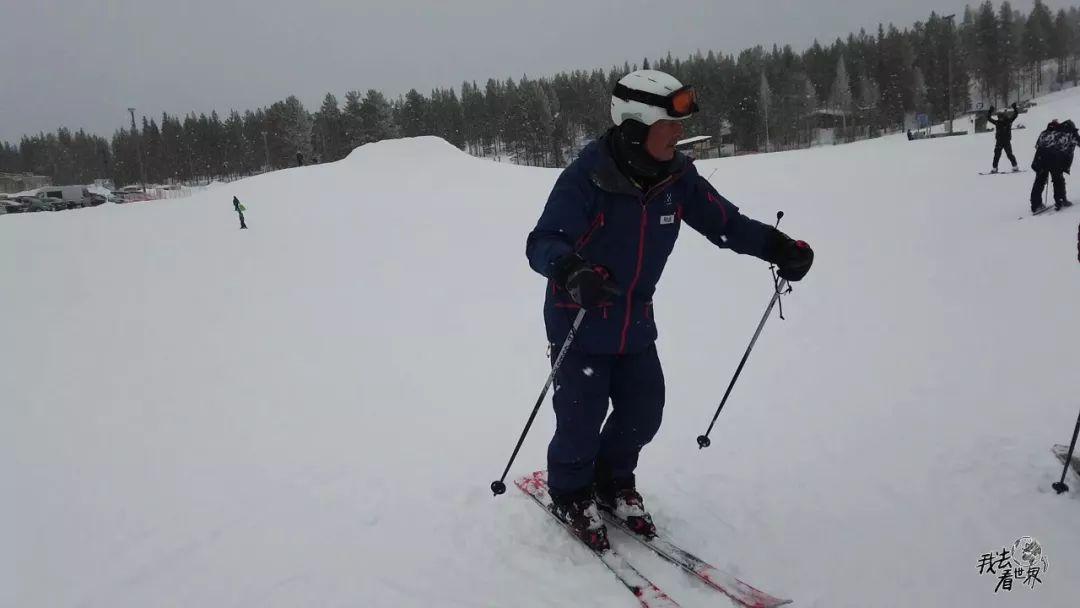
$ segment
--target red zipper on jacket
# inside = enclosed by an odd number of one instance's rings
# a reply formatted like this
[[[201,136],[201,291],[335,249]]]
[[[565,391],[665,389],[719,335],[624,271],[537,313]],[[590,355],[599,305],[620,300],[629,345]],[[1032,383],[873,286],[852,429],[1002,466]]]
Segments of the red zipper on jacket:
[[[632,316],[632,300],[633,294],[639,280],[643,264],[645,241],[645,233],[647,225],[647,204],[670,183],[674,181],[671,176],[657,185],[643,196],[641,204],[642,208],[637,261],[635,272],[627,292],[627,306],[618,354],[624,354],[626,346],[627,336]]]
[[[575,252],[580,252],[591,239],[597,229],[605,225],[604,213],[600,212],[583,235],[579,238],[574,247]]]

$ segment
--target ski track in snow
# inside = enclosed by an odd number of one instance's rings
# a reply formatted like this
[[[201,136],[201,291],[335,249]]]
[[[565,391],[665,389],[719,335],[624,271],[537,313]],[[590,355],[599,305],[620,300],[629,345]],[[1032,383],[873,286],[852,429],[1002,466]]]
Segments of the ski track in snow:
[[[0,515],[5,567],[0,567],[0,607],[305,606],[630,607],[635,603],[593,556],[515,492],[493,500],[487,486],[501,470],[549,369],[541,313],[544,282],[527,267],[523,245],[559,172],[472,159],[438,139],[421,138],[368,144],[338,163],[285,170],[217,187],[187,199],[0,218],[0,281],[6,287],[0,331],[0,479],[6,480]],[[1049,490],[1062,470],[1050,446],[1067,442],[1077,411],[1074,365],[1080,280],[1076,260],[1077,208],[1023,221],[1032,176],[988,180],[993,134],[910,142],[902,136],[813,150],[702,161],[700,171],[749,216],[768,222],[784,209],[783,229],[815,247],[816,267],[784,302],[785,321],[770,319],[704,451],[693,440],[704,430],[771,294],[765,263],[724,252],[685,229],[654,300],[668,390],[664,427],[640,459],[639,486],[659,525],[676,543],[799,607],[1072,606],[1080,595],[1080,478],[1066,497]],[[1040,587],[995,594],[993,577],[977,575],[978,558],[1025,535],[1040,539],[1051,566]],[[724,605],[724,599],[616,532],[617,547],[683,607]],[[1080,89],[1042,98],[1013,140],[1023,166],[1044,123],[1080,114]],[[546,404],[509,477],[541,468],[554,420]],[[239,232],[230,200],[235,193],[246,206],[250,230]],[[473,281],[477,269],[499,281]]]

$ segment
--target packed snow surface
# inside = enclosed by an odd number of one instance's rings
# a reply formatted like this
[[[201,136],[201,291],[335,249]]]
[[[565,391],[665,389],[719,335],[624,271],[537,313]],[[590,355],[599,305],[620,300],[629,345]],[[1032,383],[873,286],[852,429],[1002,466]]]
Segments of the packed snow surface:
[[[207,190],[186,199],[0,217],[0,388],[0,607],[294,606],[629,607],[636,603],[603,566],[515,489],[494,500],[487,486],[500,473],[548,371],[541,307],[545,282],[526,265],[524,243],[559,172],[472,159],[439,139],[423,138],[364,145],[341,162],[279,171]],[[836,147],[699,162],[699,170],[748,215],[770,222],[783,209],[782,229],[814,245],[816,266],[784,301],[785,322],[771,317],[704,451],[696,446],[772,293],[766,264],[716,248],[686,228],[659,288],[655,303],[668,390],[664,427],[642,455],[638,484],[661,530],[692,551],[769,592],[806,607],[1075,606],[1080,590],[1080,479],[1070,477],[1075,493],[1057,497],[1049,487],[1061,472],[1050,446],[1068,441],[1080,404],[1075,373],[1080,285],[1076,246],[1079,208],[1024,220],[1033,172],[988,177],[993,134],[910,142],[900,136]],[[995,593],[996,575],[978,574],[978,559],[1026,535],[1039,539],[1050,565],[1039,586]],[[614,543],[684,607],[725,605],[726,600],[617,534]],[[1045,98],[1022,119],[1013,146],[1025,167],[1040,129],[1052,118],[1080,117],[1080,94],[1074,89]],[[554,417],[546,404],[510,475],[543,468]],[[231,196],[246,205],[249,230],[239,231]]]

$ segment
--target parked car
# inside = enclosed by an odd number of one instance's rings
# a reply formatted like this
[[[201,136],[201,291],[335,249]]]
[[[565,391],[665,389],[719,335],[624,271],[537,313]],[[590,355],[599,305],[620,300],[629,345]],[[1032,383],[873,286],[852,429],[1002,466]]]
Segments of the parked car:
[[[45,202],[48,207],[48,210],[53,211],[60,211],[74,208],[74,202],[70,201],[66,201],[59,198],[45,196],[47,197],[38,197]]]
[[[0,199],[0,207],[3,207],[6,214],[21,213],[25,211],[25,206],[14,199],[10,198],[6,198],[4,199]]]
[[[59,199],[34,197],[35,196],[21,196],[16,198],[16,201],[22,204],[25,212],[53,211],[58,210],[57,204],[63,204]]]
[[[89,194],[80,201],[80,206],[82,207],[97,206],[107,202],[107,198],[99,194],[91,193],[87,193]]]

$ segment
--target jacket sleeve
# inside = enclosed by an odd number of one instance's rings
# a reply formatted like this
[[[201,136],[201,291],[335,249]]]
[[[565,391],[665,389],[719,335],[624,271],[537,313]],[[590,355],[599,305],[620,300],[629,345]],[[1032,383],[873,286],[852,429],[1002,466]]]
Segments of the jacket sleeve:
[[[994,118],[992,113],[988,111],[987,115],[987,119],[989,123],[994,124],[995,126],[999,124],[998,120]]]
[[[552,190],[537,225],[527,237],[526,248],[526,255],[532,269],[547,278],[552,278],[554,263],[560,258],[575,251],[575,244],[589,228],[588,204],[591,194],[588,190],[591,186],[578,171],[564,170]]]
[[[768,225],[742,215],[736,206],[716,191],[707,180],[695,173],[691,179],[696,180],[693,190],[693,194],[685,204],[683,211],[683,218],[686,223],[720,248],[728,248],[738,253],[750,255],[764,259],[766,247],[775,229]]]

